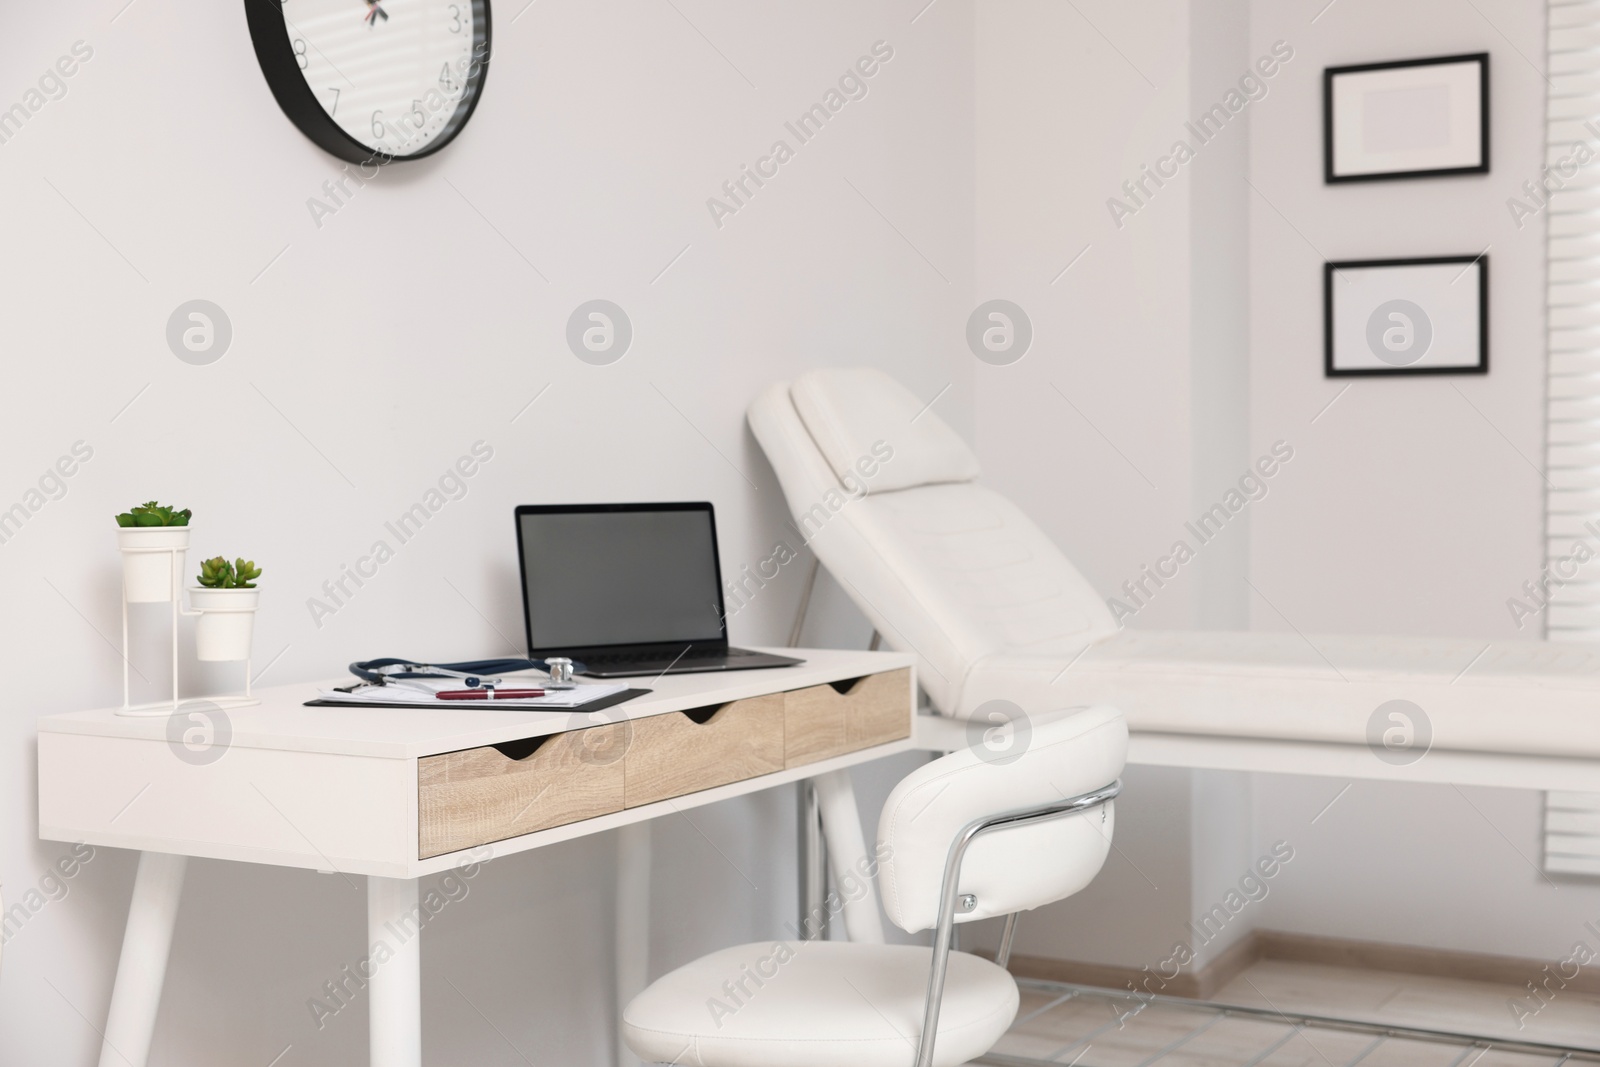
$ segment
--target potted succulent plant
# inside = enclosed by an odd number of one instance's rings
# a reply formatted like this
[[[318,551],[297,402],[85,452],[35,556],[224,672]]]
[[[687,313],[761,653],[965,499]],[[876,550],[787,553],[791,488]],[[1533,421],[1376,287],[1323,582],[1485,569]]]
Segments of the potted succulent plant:
[[[127,601],[131,603],[155,603],[172,601],[189,541],[189,525],[191,511],[149,501],[115,517],[118,525],[118,546],[123,556],[124,584]]]
[[[260,595],[253,582],[263,572],[253,562],[240,558],[231,563],[219,556],[202,562],[201,573],[197,576],[198,586],[190,589],[190,607],[200,613],[196,626],[197,658],[202,661],[233,661],[249,659],[255,613]]]

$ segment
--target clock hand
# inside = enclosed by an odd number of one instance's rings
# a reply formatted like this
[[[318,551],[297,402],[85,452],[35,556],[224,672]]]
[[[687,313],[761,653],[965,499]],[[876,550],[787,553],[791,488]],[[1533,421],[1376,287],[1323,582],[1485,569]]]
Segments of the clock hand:
[[[366,0],[368,7],[368,11],[363,20],[368,23],[369,28],[376,25],[376,21],[380,17],[387,22],[390,16],[381,6],[380,0]]]

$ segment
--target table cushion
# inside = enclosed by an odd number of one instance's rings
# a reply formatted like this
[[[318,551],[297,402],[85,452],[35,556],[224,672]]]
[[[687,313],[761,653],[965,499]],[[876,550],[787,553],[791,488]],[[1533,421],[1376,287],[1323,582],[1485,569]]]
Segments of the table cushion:
[[[1174,632],[1126,630],[1077,657],[999,653],[979,659],[966,676],[956,713],[967,716],[988,700],[1008,699],[1030,712],[1104,703],[1122,709],[1133,732],[1191,734],[1366,745],[1374,712],[1392,699],[1412,702],[1425,714],[1434,750],[1600,758],[1600,644],[1241,632]]]

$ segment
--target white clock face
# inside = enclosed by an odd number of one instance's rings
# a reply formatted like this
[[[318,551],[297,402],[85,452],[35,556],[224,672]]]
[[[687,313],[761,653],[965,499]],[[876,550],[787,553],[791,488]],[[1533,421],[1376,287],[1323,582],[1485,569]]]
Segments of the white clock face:
[[[302,76],[327,115],[350,137],[377,153],[401,158],[424,153],[439,137],[458,127],[457,114],[472,102],[468,89],[489,57],[483,53],[486,26],[476,25],[474,0],[281,0],[286,30]]]

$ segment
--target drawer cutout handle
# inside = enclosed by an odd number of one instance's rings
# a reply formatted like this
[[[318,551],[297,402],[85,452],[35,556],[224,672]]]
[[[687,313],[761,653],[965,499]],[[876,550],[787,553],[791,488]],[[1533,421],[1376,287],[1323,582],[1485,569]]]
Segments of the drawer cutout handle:
[[[834,681],[826,683],[838,693],[842,695],[847,695],[860,683],[864,680],[863,677]]]
[[[541,736],[518,739],[493,745],[494,749],[510,760],[520,762],[532,756],[548,741],[556,735],[543,735]]]
[[[681,714],[697,725],[705,725],[718,715],[724,708],[729,707],[727,703],[712,706],[681,711]]]

